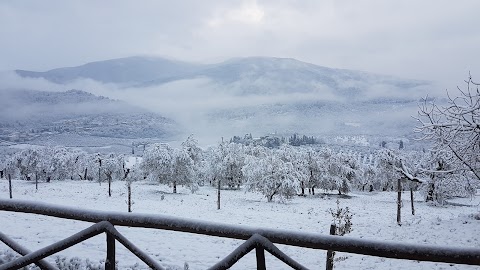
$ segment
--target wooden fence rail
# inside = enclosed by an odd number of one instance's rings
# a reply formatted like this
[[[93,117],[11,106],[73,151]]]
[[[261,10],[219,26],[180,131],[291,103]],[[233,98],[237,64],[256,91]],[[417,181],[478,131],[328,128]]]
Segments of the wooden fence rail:
[[[276,248],[273,243],[314,249],[329,250],[388,258],[475,265],[480,265],[480,248],[443,247],[368,240],[311,233],[304,233],[284,230],[255,228],[244,226],[229,225],[174,217],[163,215],[156,215],[108,212],[85,210],[35,202],[0,199],[0,210],[36,214],[61,218],[98,223],[91,227],[97,228],[88,234],[89,237],[103,232],[107,232],[107,246],[112,252],[112,242],[108,243],[108,235],[112,236],[145,262],[153,269],[163,269],[157,264],[116,231],[114,226],[124,226],[159,229],[221,237],[247,240],[241,249],[238,249],[210,269],[227,269],[247,253],[254,249],[256,250],[258,269],[265,269],[264,250],[266,250],[290,266],[295,269],[306,269]],[[42,250],[42,254],[48,253],[52,254],[66,248],[65,243],[74,244],[87,239],[87,235],[78,234],[76,240],[65,240],[52,250]],[[37,251],[28,254],[18,260],[22,259],[31,263],[47,256],[34,256]],[[5,268],[0,264],[0,269],[11,269]]]

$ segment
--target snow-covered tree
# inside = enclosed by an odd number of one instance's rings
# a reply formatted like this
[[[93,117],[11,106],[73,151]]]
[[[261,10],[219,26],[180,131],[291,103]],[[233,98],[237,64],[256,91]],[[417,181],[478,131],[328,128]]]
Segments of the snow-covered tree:
[[[197,189],[199,184],[204,182],[207,177],[207,173],[206,171],[207,167],[207,163],[205,159],[204,152],[198,145],[198,141],[194,138],[192,134],[182,143],[181,148],[183,152],[185,152],[191,161],[192,170],[192,174],[191,178],[188,182],[187,180],[187,184],[191,189],[193,193]]]
[[[367,191],[372,192],[374,189],[374,182],[377,172],[376,168],[373,166],[369,164],[365,164],[361,167],[363,167],[361,176],[359,178],[358,185],[355,187],[359,190],[364,191],[369,190]]]
[[[422,156],[424,154],[417,151],[408,151],[410,152],[387,149],[385,148],[377,152],[377,176],[381,178],[380,182],[382,191],[393,190],[397,179],[401,179],[408,180],[417,183],[424,183],[423,172],[424,160]]]
[[[81,151],[79,151],[75,154],[74,165],[74,169],[75,173],[78,177],[78,179],[83,180],[93,180],[94,176],[93,178],[92,171],[93,169],[90,163],[89,164],[90,159],[90,155],[85,152]]]
[[[1,155],[0,156],[0,179],[2,179],[6,177],[6,172],[7,162],[7,158],[8,160],[7,156]]]
[[[235,188],[240,188],[243,182],[244,176],[242,170],[244,165],[245,153],[243,144],[221,142],[216,148],[212,149],[211,157],[210,161],[211,161],[212,176],[214,180],[213,184],[217,185],[218,181],[220,181],[222,187]]]
[[[108,193],[110,197],[111,195],[111,184],[114,178],[115,179],[121,179],[123,178],[125,173],[124,169],[124,165],[125,161],[123,155],[116,155],[112,153],[102,158],[102,171],[104,175],[105,175],[108,182]]]
[[[175,149],[166,144],[155,144],[146,150],[140,167],[147,177],[152,180],[164,184],[172,184],[173,188],[173,193],[177,193],[177,185],[185,185],[191,188],[192,192],[198,189],[198,177],[196,166],[202,162],[201,149],[197,146],[197,142],[190,136],[182,145],[180,149]]]
[[[474,82],[471,76],[469,76],[464,89],[458,87],[458,96],[454,97],[447,93],[448,98],[446,104],[440,105],[434,100],[425,99],[419,110],[417,120],[419,124],[415,130],[422,135],[422,139],[429,141],[433,144],[432,151],[435,160],[439,161],[435,170],[431,170],[430,173],[439,175],[432,178],[449,178],[450,185],[466,187],[464,189],[473,193],[480,180],[480,92],[478,87],[480,84]],[[443,168],[447,163],[450,169]],[[456,176],[449,177],[449,173]],[[435,184],[430,188],[437,188]]]
[[[281,201],[292,198],[296,194],[300,184],[300,179],[295,168],[291,162],[284,161],[274,150],[268,150],[269,154],[264,158],[259,158],[252,156],[248,156],[244,167],[242,171],[246,178],[245,188],[249,191],[254,191],[262,193],[267,199],[267,201],[271,202],[274,196],[278,196]]]
[[[146,177],[152,181],[158,182],[162,184],[168,184],[172,179],[173,172],[174,154],[174,149],[167,144],[154,144],[146,150],[143,157],[143,160],[140,167]]]
[[[315,194],[315,188],[320,187],[322,183],[322,179],[325,179],[327,171],[326,168],[326,161],[320,156],[318,152],[309,149],[306,156],[307,168],[307,172],[308,180],[306,186],[314,196]]]
[[[34,148],[26,148],[21,151],[14,154],[9,162],[9,171],[15,172],[13,174],[18,176],[26,180],[30,180],[37,170],[37,165],[39,161],[40,155],[38,149]]]
[[[340,152],[335,152],[328,148],[324,148],[319,153],[321,157],[325,163],[325,173],[320,182],[322,188],[326,190],[337,190],[339,194],[345,194],[351,191],[352,181],[361,174],[360,166],[357,160],[353,157],[347,154]]]
[[[61,180],[69,179],[73,179],[75,172],[75,162],[77,154],[77,150],[72,149],[60,146],[54,147],[45,149],[46,151],[43,157],[44,160],[48,160],[47,156],[51,157],[50,171],[52,179]]]
[[[466,197],[476,193],[476,189],[472,179],[462,170],[456,169],[463,166],[458,159],[449,151],[440,151],[438,152],[431,152],[426,158],[426,165],[421,168],[425,180],[421,187],[421,191],[425,196],[425,200],[443,204],[446,199],[456,196]]]
[[[173,188],[173,193],[177,193],[177,185],[186,185],[191,188],[192,192],[196,191],[198,188],[197,180],[194,169],[194,163],[191,158],[190,154],[187,150],[187,148],[182,148],[180,149],[175,149],[173,153],[173,158],[172,162],[173,170],[172,178]]]
[[[282,145],[276,152],[283,161],[286,162],[291,163],[294,169],[293,173],[295,174],[295,178],[300,182],[301,195],[305,195],[305,188],[307,188],[310,174],[308,160],[308,154],[307,150],[311,148],[299,147],[293,147],[289,145]]]

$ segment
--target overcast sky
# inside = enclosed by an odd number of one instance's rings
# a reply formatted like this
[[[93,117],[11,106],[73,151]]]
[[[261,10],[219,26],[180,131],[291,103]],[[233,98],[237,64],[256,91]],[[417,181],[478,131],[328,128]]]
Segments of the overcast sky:
[[[256,1],[251,0],[225,1],[202,0],[176,1],[158,1],[80,0],[76,1],[52,0],[0,0],[0,70],[23,69],[42,71],[58,67],[78,65],[93,61],[136,55],[164,56],[176,59],[209,63],[240,56],[265,56],[288,57],[328,67],[353,69],[385,74],[444,82],[446,87],[460,84],[470,70],[474,78],[480,81],[480,1],[423,0],[383,1],[336,0],[326,1],[315,0],[309,1],[280,0]]]

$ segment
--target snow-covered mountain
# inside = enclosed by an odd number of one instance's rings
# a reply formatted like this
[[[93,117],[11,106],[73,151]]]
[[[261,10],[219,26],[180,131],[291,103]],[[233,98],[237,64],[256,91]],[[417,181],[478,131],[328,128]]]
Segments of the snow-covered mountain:
[[[23,77],[43,78],[57,84],[67,85],[87,79],[116,86],[110,93],[117,98],[123,98],[137,105],[150,104],[145,106],[177,120],[193,133],[199,134],[206,128],[217,136],[257,132],[263,134],[270,132],[300,132],[306,134],[379,134],[394,135],[411,133],[414,125],[411,115],[415,115],[418,101],[432,86],[430,82],[406,79],[351,70],[328,68],[288,58],[256,57],[237,58],[214,64],[197,64],[152,57],[131,57],[90,63],[77,67],[59,68],[44,72],[17,70],[17,74]]]
[[[171,60],[157,57],[141,57],[137,56],[89,63],[75,67],[59,68],[43,72],[20,70],[14,72],[23,77],[44,78],[52,82],[64,84],[79,79],[89,79],[105,83],[126,84],[130,86],[142,87],[163,84],[174,81],[201,78],[206,78],[217,84],[224,86],[224,90],[241,95],[262,93],[267,94],[290,93],[316,93],[321,94],[327,88],[339,95],[351,97],[371,97],[372,86],[380,86],[407,91],[422,86],[428,85],[428,82],[415,80],[402,79],[391,76],[381,75],[352,70],[328,68],[288,58],[258,57],[237,58],[214,64],[197,64]]]
[[[129,84],[157,80],[162,82],[174,80],[176,77],[183,76],[199,69],[198,65],[178,61],[170,60],[164,58],[142,57],[129,57],[127,58],[115,59],[88,63],[81,66],[58,68],[43,72],[39,72],[22,70],[14,70],[17,74],[23,77],[40,78],[44,78],[52,82],[63,84],[71,82],[78,79],[89,79],[105,83]]]
[[[30,90],[5,90],[0,90],[1,97],[0,102],[0,140],[15,142],[29,142],[51,136],[64,136],[75,135],[95,137],[139,139],[144,138],[162,138],[175,135],[179,130],[179,125],[172,120],[131,105],[125,102],[94,95],[80,90],[71,90],[63,92],[54,92]]]

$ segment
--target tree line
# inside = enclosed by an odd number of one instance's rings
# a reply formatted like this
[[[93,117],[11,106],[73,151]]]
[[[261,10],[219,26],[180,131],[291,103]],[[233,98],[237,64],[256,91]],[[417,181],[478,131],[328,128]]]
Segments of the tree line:
[[[366,191],[395,191],[398,178],[405,182],[405,187],[422,190],[426,199],[441,202],[452,196],[467,196],[474,193],[475,187],[470,179],[454,169],[455,165],[450,163],[446,155],[434,156],[431,152],[396,150],[382,148],[371,154],[373,160],[367,159],[359,153],[334,150],[326,146],[292,146],[287,143],[277,148],[271,148],[259,145],[248,145],[232,142],[223,142],[203,150],[191,135],[177,148],[161,143],[149,145],[141,158],[137,157],[137,162],[131,162],[132,156],[113,154],[89,154],[79,149],[62,147],[43,147],[27,148],[12,155],[3,162],[3,170],[19,179],[49,182],[68,179],[107,182],[122,180],[134,181],[143,180],[170,186],[173,193],[177,193],[177,186],[182,185],[190,188],[193,193],[201,186],[210,185],[224,189],[242,189],[263,194],[268,201],[277,200],[284,201],[298,195],[304,196],[315,195],[319,191],[346,194],[353,190]],[[416,178],[419,181],[408,181]]]

